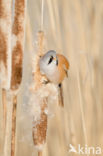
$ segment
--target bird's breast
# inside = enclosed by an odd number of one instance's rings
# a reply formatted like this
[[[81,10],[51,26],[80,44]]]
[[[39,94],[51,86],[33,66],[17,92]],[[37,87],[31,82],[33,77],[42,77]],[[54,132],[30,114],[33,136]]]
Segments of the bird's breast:
[[[49,80],[54,83],[58,84],[58,81],[60,77],[60,73],[58,72],[58,68],[56,68],[52,70],[51,68],[47,74],[46,74]]]
[[[66,75],[65,71],[64,70],[64,69],[60,66],[56,67],[55,69],[51,70],[47,73],[47,77],[48,77],[50,81],[56,84],[57,84],[61,83],[64,79]]]

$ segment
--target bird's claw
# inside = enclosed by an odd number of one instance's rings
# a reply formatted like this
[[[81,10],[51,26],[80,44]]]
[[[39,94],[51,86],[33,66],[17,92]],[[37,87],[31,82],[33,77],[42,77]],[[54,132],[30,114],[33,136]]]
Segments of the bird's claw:
[[[49,80],[43,80],[42,84],[43,83],[44,84],[48,84],[49,82]]]

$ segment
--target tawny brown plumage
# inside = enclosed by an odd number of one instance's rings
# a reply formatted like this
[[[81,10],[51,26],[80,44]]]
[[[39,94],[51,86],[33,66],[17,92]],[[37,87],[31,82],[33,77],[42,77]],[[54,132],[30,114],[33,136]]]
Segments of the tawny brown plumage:
[[[69,68],[69,63],[65,56],[61,55],[62,54],[57,54],[58,60],[58,71],[60,76],[58,80],[58,84],[62,82],[67,75],[67,71]]]
[[[40,70],[41,74],[46,76],[49,81],[53,83],[58,85],[58,102],[60,106],[64,106],[63,101],[63,93],[62,95],[63,91],[62,88],[63,88],[61,84],[65,77],[68,76],[67,73],[67,72],[69,68],[69,63],[65,56],[61,55],[62,54],[57,54],[56,51],[52,50],[49,51],[41,57],[39,64],[40,66]]]
[[[64,107],[63,90],[63,88],[62,84],[61,84],[65,77],[69,75],[67,75],[67,71],[69,68],[69,63],[65,56],[61,55],[62,54],[57,54],[58,60],[58,71],[60,76],[58,80],[58,85],[59,83],[58,90],[58,102],[61,107]]]

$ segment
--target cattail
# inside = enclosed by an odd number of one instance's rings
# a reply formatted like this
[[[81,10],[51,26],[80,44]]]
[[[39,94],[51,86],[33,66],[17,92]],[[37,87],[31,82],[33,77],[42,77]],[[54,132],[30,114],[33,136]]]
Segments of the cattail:
[[[25,0],[15,0],[15,10],[14,19],[12,31],[12,68],[11,83],[11,87],[12,91],[18,90],[21,83],[22,77],[22,67],[23,57],[24,41],[24,28],[25,16],[24,18],[25,14]]]
[[[46,142],[46,138],[47,126],[47,113],[46,115],[45,111],[47,107],[47,99],[45,98],[43,99],[42,100],[40,106],[40,110],[41,108],[40,113],[40,117],[38,121],[37,120],[35,121],[34,119],[33,124],[33,137],[34,145],[40,149],[41,149],[41,148],[44,144]]]
[[[44,53],[44,34],[41,30],[38,34],[38,48],[37,52],[33,61],[33,68],[34,66],[33,73],[33,81],[34,83],[32,85],[32,107],[33,107],[32,109],[34,113],[33,116],[33,127],[32,132],[33,136],[34,146],[37,148],[38,152],[38,156],[41,156],[44,145],[46,141],[47,129],[47,124],[48,116],[46,112],[46,111],[48,108],[48,100],[50,95],[52,96],[53,92],[55,96],[53,97],[57,96],[57,91],[55,85],[48,83],[48,79],[43,75],[41,75],[39,67],[39,60],[40,58]]]
[[[16,127],[16,116],[17,100],[17,95],[22,79],[22,68],[23,58],[24,42],[24,32],[25,16],[25,6],[26,0],[15,0],[14,14],[14,18],[12,30],[12,65],[11,82],[11,88],[13,95],[13,102],[12,119],[12,128],[11,145],[11,156],[14,156],[15,154],[15,143]]]
[[[42,147],[46,141],[46,137],[47,125],[47,116],[45,112],[45,110],[47,107],[47,101],[46,97],[40,97],[37,102],[37,104],[36,104],[38,109],[39,115],[37,116],[35,116],[35,110],[34,110],[33,127],[32,131],[33,137],[33,139],[35,147],[37,147],[38,150],[42,150]],[[38,52],[35,56],[35,67],[34,65],[35,69],[35,70],[33,74],[34,75],[33,79],[34,77],[34,91],[33,91],[35,95],[34,95],[37,99],[38,97],[36,96],[40,95],[38,93],[42,88],[42,83],[41,81],[43,78],[40,72],[38,64],[40,57],[41,56],[43,55],[43,45],[44,37],[44,33],[40,31],[38,34]],[[38,156],[43,154],[39,151],[38,154]],[[33,61],[33,66],[34,64],[34,60]],[[35,103],[34,104],[35,106]]]
[[[2,90],[2,95],[3,111],[3,117],[4,131],[5,133],[6,119],[7,108],[6,103],[6,90],[10,88],[11,71],[11,0],[0,0],[0,83]]]

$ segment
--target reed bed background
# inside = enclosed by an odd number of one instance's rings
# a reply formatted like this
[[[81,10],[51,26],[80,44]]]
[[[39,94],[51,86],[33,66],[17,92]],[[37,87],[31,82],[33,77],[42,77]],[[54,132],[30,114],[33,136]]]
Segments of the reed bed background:
[[[68,59],[70,63],[69,77],[65,80],[63,84],[64,88],[64,102],[65,106],[64,109],[57,106],[55,103],[49,106],[48,127],[47,142],[43,151],[43,156],[74,156],[75,154],[68,152],[69,148],[69,144],[73,144],[76,148],[78,144],[92,146],[103,146],[103,118],[102,114],[103,110],[103,52],[102,50],[103,46],[102,42],[103,30],[103,0],[78,0],[74,2],[73,0],[44,0],[44,7],[43,30],[45,34],[46,45],[45,50],[53,49],[65,55]],[[37,34],[41,27],[41,0],[27,0],[26,23],[25,48],[23,63],[23,78],[20,90],[18,97],[17,118],[16,137],[16,156],[37,156],[37,152],[34,147],[33,143],[32,134],[32,119],[31,106],[29,100],[30,93],[29,88],[30,88],[32,71],[31,70],[31,63],[32,53],[36,51],[37,41]],[[0,155],[2,156],[3,140],[3,108],[1,100],[0,101],[0,144]],[[1,90],[0,95],[1,97]]]

